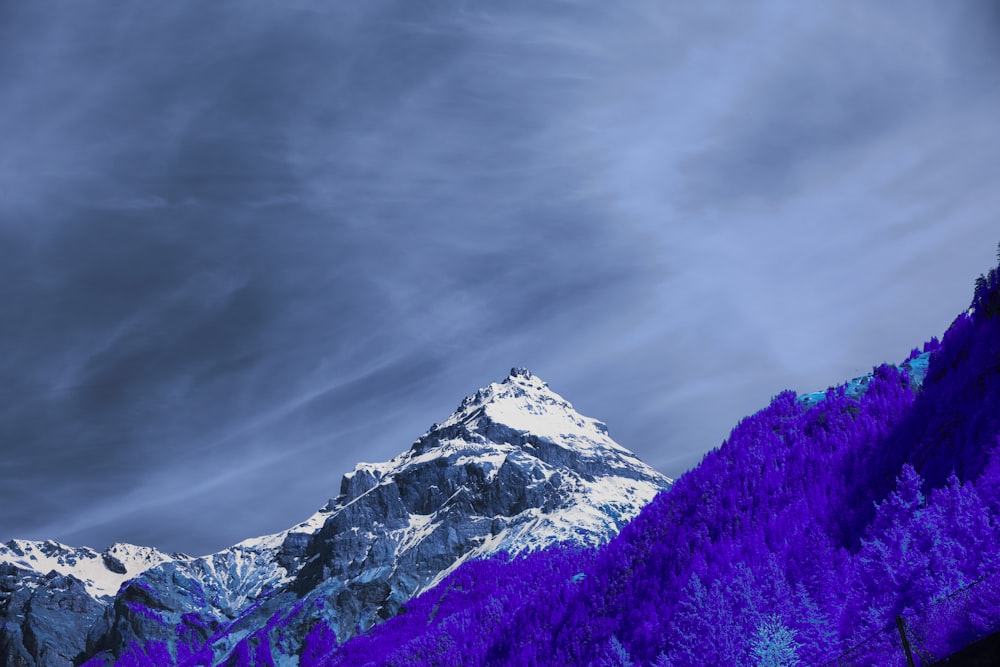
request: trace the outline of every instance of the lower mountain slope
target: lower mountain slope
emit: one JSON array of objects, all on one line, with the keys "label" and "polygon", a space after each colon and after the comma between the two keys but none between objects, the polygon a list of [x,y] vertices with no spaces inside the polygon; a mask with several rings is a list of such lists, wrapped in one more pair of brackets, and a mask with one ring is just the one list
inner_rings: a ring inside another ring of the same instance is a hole
[{"label": "lower mountain slope", "polygon": [[582,415],[529,371],[514,368],[508,377],[466,398],[452,416],[420,437],[408,451],[383,464],[360,464],[343,478],[340,493],[306,521],[281,533],[248,540],[218,553],[198,558],[120,544],[103,551],[16,540],[0,548],[0,665],[128,665],[294,664],[319,636],[341,642],[400,612],[411,597],[432,587],[466,561],[499,553],[531,553],[562,542],[593,547],[605,543],[670,481],[611,439],[604,424]]},{"label": "lower mountain slope", "polygon": [[769,406],[738,424],[727,440],[646,507],[612,542],[596,551],[560,547],[508,561],[501,557],[470,563],[407,605],[409,611],[338,647],[315,633],[302,665],[635,665],[663,667],[726,665],[906,665],[897,625],[927,660],[939,659],[1000,627],[1000,267],[979,280],[972,308],[958,316],[941,341],[932,340],[900,367],[881,365],[868,376],[818,394],[781,393]]}]

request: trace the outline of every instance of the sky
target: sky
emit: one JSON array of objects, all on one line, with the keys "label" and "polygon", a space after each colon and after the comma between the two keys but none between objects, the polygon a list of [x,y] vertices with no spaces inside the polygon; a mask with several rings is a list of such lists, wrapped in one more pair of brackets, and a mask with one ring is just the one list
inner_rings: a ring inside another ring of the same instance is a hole
[{"label": "sky", "polygon": [[103,0],[0,2],[0,538],[49,539],[101,548],[119,540],[199,555],[298,523],[324,504],[357,461],[386,461],[452,412],[464,396],[524,365],[587,415],[606,421],[613,437],[663,473],[677,478],[780,390],[819,390],[894,360],[944,329],[970,301],[975,277],[995,264],[1000,228],[1000,5],[989,1],[757,2],[364,0],[110,2]]}]

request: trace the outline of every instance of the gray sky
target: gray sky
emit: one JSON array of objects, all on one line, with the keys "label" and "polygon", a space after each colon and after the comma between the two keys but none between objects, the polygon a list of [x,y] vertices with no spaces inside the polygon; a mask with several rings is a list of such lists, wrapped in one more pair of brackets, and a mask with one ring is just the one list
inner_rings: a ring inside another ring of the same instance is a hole
[{"label": "gray sky", "polygon": [[781,389],[816,390],[896,359],[943,329],[970,301],[974,277],[991,266],[1000,232],[1000,11],[994,2],[760,2],[434,1],[132,2],[47,0],[0,4],[0,452],[0,538],[54,539],[97,547],[122,540],[199,554],[291,526],[322,505],[356,461],[389,459],[453,410],[463,396],[524,364],[584,412],[607,422],[613,437],[665,473],[676,477]]}]

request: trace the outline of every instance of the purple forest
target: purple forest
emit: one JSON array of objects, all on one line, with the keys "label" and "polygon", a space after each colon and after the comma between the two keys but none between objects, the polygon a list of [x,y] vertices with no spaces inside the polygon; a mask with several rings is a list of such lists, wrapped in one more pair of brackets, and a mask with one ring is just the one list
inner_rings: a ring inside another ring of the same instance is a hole
[{"label": "purple forest", "polygon": [[[435,587],[403,605],[399,614],[342,644],[320,618],[306,634],[300,665],[613,665],[617,666],[907,664],[907,650],[916,664],[928,664],[996,631],[1000,614],[1000,470],[1000,269],[979,278],[971,307],[957,317],[944,336],[913,350],[906,364],[876,367],[861,390],[844,385],[808,399],[786,391],[733,429],[729,438],[651,503],[608,544],[594,550],[568,544],[512,558],[504,554],[465,564]],[[171,629],[180,639],[172,655],[160,640],[129,646],[117,665],[201,664],[211,658],[197,617]],[[265,628],[239,642],[230,664],[281,665],[283,621],[290,613],[275,615]]]}]

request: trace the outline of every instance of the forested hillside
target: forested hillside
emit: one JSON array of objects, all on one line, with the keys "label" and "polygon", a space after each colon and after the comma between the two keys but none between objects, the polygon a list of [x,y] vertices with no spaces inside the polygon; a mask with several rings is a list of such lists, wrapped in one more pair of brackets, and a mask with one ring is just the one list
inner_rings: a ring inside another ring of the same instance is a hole
[{"label": "forested hillside", "polygon": [[[766,408],[736,425],[728,439],[658,497],[607,546],[595,552],[568,546],[507,561],[503,557],[468,564],[408,606],[406,612],[340,647],[320,622],[312,631],[302,665],[674,665],[820,665],[859,644],[886,664],[905,664],[903,654],[890,645],[896,616],[916,618],[933,603],[1000,568],[1000,274],[994,269],[978,281],[972,307],[957,318],[940,341],[932,340],[900,366],[877,366],[860,393],[834,387],[819,401],[798,400],[793,392],[780,393]],[[935,638],[937,652],[958,649],[975,629],[985,632],[1000,616],[999,601],[978,604],[976,618],[943,619]]]}]

